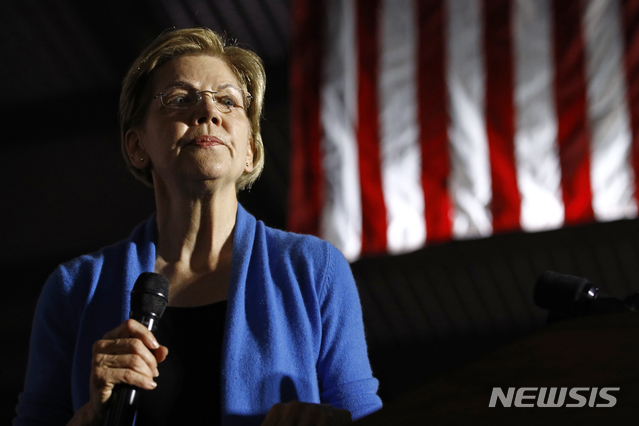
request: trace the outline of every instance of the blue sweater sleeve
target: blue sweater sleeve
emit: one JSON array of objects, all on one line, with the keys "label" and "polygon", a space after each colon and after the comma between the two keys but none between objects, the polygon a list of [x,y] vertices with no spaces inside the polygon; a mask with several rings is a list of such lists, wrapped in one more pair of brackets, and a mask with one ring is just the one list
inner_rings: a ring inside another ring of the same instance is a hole
[{"label": "blue sweater sleeve", "polygon": [[38,301],[33,322],[27,371],[24,390],[19,397],[19,403],[16,409],[18,417],[14,419],[13,426],[42,425],[65,425],[73,415],[73,410],[71,386],[72,364],[76,336],[82,309],[71,300],[82,295],[78,294],[80,290],[69,285],[68,274],[65,268],[61,265],[49,278],[45,284]]},{"label": "blue sweater sleeve", "polygon": [[320,306],[322,321],[322,335],[320,353],[318,363],[318,375],[321,392],[321,400],[339,408],[350,410],[354,421],[380,409],[383,404],[377,395],[378,383],[377,379],[373,378],[367,352],[360,300],[349,264],[340,252],[329,243],[325,243],[328,247],[328,263],[320,291]]}]

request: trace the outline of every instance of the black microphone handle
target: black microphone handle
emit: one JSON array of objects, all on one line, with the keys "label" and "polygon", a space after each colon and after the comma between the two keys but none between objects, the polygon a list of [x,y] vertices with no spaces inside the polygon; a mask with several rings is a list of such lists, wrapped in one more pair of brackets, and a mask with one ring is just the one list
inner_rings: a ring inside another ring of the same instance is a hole
[{"label": "black microphone handle", "polygon": [[[104,422],[104,426],[133,426],[135,417],[139,404],[139,395],[140,389],[136,386],[125,384],[117,384],[114,388]],[[158,318],[154,315],[145,315],[132,311],[130,317],[136,320],[146,327],[152,332],[156,331]]]},{"label": "black microphone handle", "polygon": [[110,405],[105,418],[104,426],[133,426],[139,402],[139,389],[135,386],[124,384],[120,384],[115,386],[113,393],[111,397]]}]

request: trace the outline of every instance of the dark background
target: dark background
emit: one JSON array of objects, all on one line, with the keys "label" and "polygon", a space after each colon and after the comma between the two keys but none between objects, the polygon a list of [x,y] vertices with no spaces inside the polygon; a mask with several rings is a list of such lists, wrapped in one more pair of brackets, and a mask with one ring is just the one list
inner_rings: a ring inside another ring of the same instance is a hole
[{"label": "dark background", "polygon": [[[259,181],[239,198],[246,208],[269,226],[285,229],[289,160],[288,57],[291,6],[287,0],[189,0],[81,2],[6,0],[0,2],[0,115],[2,122],[2,153],[0,157],[0,265],[3,279],[0,303],[2,350],[0,357],[0,423],[9,423],[24,379],[32,315],[41,286],[57,264],[125,238],[136,224],[148,217],[155,208],[152,191],[130,176],[121,157],[117,121],[117,104],[121,79],[139,52],[162,31],[170,27],[207,26],[252,48],[264,59],[267,75],[266,105],[262,125],[266,151],[266,167]],[[546,312],[534,306],[531,293],[537,276],[547,268],[586,277],[608,289],[614,296],[623,297],[639,288],[639,224],[635,219],[532,234],[505,234],[482,240],[450,242],[401,256],[365,258],[352,265],[360,292],[373,370],[381,383],[380,394],[387,403],[420,384],[483,355],[544,325]]]}]

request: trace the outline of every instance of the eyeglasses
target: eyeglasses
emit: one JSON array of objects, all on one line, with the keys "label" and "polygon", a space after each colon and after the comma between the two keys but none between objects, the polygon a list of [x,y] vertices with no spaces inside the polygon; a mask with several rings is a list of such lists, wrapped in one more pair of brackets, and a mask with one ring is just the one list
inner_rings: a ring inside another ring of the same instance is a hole
[{"label": "eyeglasses", "polygon": [[163,92],[156,95],[155,98],[159,98],[162,104],[167,107],[172,108],[186,109],[195,106],[203,97],[204,92],[210,94],[214,104],[220,112],[227,113],[239,109],[245,109],[249,107],[252,96],[246,91],[243,96],[241,89],[230,86],[216,91],[208,90],[199,91],[191,87],[175,86],[167,89]]}]

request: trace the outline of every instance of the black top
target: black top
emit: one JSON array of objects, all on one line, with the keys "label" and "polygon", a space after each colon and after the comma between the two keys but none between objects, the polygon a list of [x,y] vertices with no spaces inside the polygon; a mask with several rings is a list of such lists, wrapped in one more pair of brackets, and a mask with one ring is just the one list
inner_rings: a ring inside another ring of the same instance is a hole
[{"label": "black top", "polygon": [[154,390],[142,390],[140,394],[140,403],[135,426],[152,426],[191,424],[219,425],[221,421],[220,377],[222,344],[227,303],[223,302],[191,308],[167,307],[158,325],[155,336],[159,343],[169,348],[169,355],[158,367],[160,374],[155,380],[158,385]]}]

